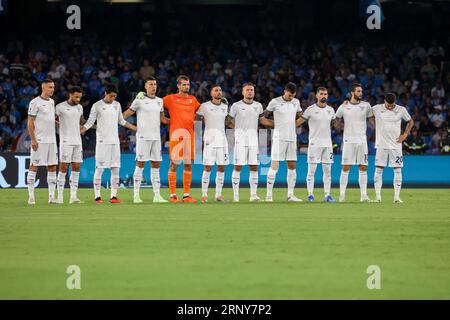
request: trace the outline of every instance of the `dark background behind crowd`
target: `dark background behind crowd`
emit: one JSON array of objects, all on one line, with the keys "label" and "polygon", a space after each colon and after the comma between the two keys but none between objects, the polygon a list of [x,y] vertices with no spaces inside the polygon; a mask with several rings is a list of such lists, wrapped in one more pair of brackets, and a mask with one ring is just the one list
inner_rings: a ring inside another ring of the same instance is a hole
[{"label": "dark background behind crowd", "polygon": [[[246,1],[238,5],[205,5],[200,1],[187,1],[184,5],[171,1],[149,1],[145,4],[110,5],[81,2],[82,30],[66,29],[66,4],[38,1],[30,9],[25,1],[9,2],[8,14],[0,15],[0,26],[3,31],[0,37],[0,151],[28,151],[29,139],[26,128],[28,102],[39,93],[40,83],[46,77],[54,79],[56,87],[54,98],[57,103],[65,100],[70,86],[80,85],[84,88],[83,108],[87,119],[91,105],[102,97],[105,84],[114,83],[119,89],[118,99],[125,111],[138,91],[143,91],[143,79],[154,75],[159,81],[159,97],[176,91],[176,75],[185,74],[191,77],[191,93],[202,102],[209,100],[209,86],[214,83],[220,84],[230,104],[241,99],[241,85],[248,80],[256,84],[256,100],[266,106],[271,99],[282,94],[283,87],[289,80],[297,84],[299,97],[303,110],[315,102],[314,90],[321,85],[329,89],[329,104],[336,108],[343,102],[353,81],[361,83],[364,90],[364,99],[372,105],[383,102],[385,92],[396,92],[398,99],[397,103],[406,107],[415,121],[414,130],[404,145],[407,154],[435,154],[450,153],[448,110],[450,102],[450,60],[449,9],[448,2],[415,2],[393,1],[383,6],[384,19],[381,30],[368,30],[360,13],[358,1],[345,5],[330,1],[307,2],[283,1]],[[298,129],[298,152],[306,152],[308,141],[308,125]],[[123,151],[134,151],[133,133],[120,129]],[[333,129],[335,152],[340,153],[343,126],[338,122]],[[95,145],[95,130],[83,136],[84,151],[94,150]],[[369,125],[368,134],[371,153],[374,149],[374,130]],[[163,142],[168,140],[167,128],[161,127]]]}]

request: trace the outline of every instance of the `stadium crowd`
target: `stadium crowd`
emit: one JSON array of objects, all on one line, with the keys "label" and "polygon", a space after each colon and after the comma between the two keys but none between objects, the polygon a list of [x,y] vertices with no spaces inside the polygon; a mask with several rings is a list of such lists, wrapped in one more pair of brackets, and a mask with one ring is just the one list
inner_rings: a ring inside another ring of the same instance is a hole
[{"label": "stadium crowd", "polygon": [[[176,91],[176,75],[187,74],[191,79],[191,93],[202,102],[209,100],[208,87],[214,83],[220,84],[230,104],[241,99],[241,84],[249,80],[257,85],[255,100],[266,106],[272,98],[281,95],[284,85],[291,80],[299,86],[298,94],[303,110],[315,102],[314,90],[319,86],[326,86],[329,91],[329,105],[337,108],[344,100],[353,82],[360,82],[364,89],[364,99],[372,105],[383,102],[383,93],[391,91],[397,93],[398,104],[406,106],[416,123],[413,132],[404,144],[405,152],[412,154],[431,154],[450,153],[449,122],[450,86],[450,37],[446,43],[431,42],[398,43],[394,46],[363,44],[355,42],[324,41],[312,43],[284,44],[263,41],[257,42],[243,40],[214,44],[182,43],[174,47],[155,46],[143,39],[135,42],[130,41],[113,47],[99,38],[64,37],[60,39],[48,40],[37,38],[31,43],[12,41],[2,44],[0,51],[0,150],[25,151],[27,140],[26,122],[28,102],[39,93],[39,82],[48,77],[55,81],[56,89],[54,98],[56,103],[65,100],[70,86],[81,85],[85,92],[82,102],[86,119],[93,103],[102,97],[105,83],[113,83],[119,87],[119,100],[124,111],[137,93],[143,90],[143,79],[154,75],[159,81],[159,97]],[[308,141],[308,127],[298,128],[298,152],[306,152]],[[343,129],[339,121],[332,130],[336,153],[340,153]],[[121,133],[121,146],[124,151],[133,151],[134,144],[128,133],[124,129]],[[83,137],[84,151],[93,150],[95,145],[95,131]],[[369,153],[374,153],[374,130],[369,127]],[[167,141],[167,128],[162,127],[162,142]]]}]

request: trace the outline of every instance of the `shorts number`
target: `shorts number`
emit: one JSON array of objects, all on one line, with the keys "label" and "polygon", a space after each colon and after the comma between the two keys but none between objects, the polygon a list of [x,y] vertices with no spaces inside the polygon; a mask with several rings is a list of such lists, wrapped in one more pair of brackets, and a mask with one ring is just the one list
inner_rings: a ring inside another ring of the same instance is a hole
[{"label": "shorts number", "polygon": [[333,160],[333,153],[330,153],[330,160]]},{"label": "shorts number", "polygon": [[397,156],[395,162],[397,164],[402,164],[403,160],[403,156]]}]

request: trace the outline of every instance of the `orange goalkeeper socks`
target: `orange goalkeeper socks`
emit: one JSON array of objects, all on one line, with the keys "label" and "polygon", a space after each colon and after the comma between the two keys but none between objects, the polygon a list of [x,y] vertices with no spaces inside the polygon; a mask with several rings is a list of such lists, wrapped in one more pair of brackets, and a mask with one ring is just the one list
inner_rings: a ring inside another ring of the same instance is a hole
[{"label": "orange goalkeeper socks", "polygon": [[168,180],[169,188],[171,195],[175,194],[176,192],[176,172],[170,171],[168,173]]},{"label": "orange goalkeeper socks", "polygon": [[183,180],[184,194],[189,194],[190,190],[192,175],[192,173],[193,172],[184,170],[183,175]]}]

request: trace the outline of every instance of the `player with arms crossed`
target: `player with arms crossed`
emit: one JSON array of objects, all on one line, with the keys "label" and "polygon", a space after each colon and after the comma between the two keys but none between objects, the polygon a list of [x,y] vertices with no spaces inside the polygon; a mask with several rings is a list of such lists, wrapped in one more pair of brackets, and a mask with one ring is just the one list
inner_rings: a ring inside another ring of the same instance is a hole
[{"label": "player with arms crossed", "polygon": [[214,164],[217,164],[216,181],[215,200],[219,202],[225,201],[222,192],[224,180],[225,168],[228,163],[228,145],[225,130],[225,122],[228,112],[228,105],[222,101],[222,90],[220,85],[213,85],[210,92],[212,100],[201,104],[197,112],[198,118],[204,120],[205,124],[205,128],[203,140],[204,144],[203,149],[203,160],[204,170],[202,176],[202,196],[201,200],[203,203],[208,201],[208,190],[210,179],[211,169]]},{"label": "player with arms crossed", "polygon": [[306,109],[301,118],[297,119],[297,126],[301,125],[308,120],[309,130],[309,142],[307,155],[308,161],[307,186],[308,194],[308,202],[314,202],[314,177],[317,166],[317,164],[322,163],[324,191],[325,195],[323,202],[336,202],[330,195],[331,185],[331,166],[333,162],[333,152],[331,136],[331,126],[332,122],[335,118],[335,113],[333,108],[327,105],[328,93],[326,87],[318,87],[316,91],[316,96],[317,102]]},{"label": "player with arms crossed", "polygon": [[[287,201],[292,202],[299,202],[303,201],[294,195],[294,190],[296,182],[297,141],[296,128],[296,119],[300,118],[302,111],[299,100],[295,98],[297,88],[295,84],[290,82],[285,86],[283,95],[279,97],[272,99],[264,112],[264,116],[261,119],[261,124],[269,126],[274,123],[274,130],[272,138],[271,159],[271,165],[267,175],[267,193],[265,201],[273,202],[273,190],[275,179],[279,166],[279,162],[286,160],[288,169],[287,174],[287,180],[288,188]],[[273,120],[267,119],[273,114]]]},{"label": "player with arms crossed", "polygon": [[176,192],[176,184],[177,180],[176,173],[178,166],[182,161],[184,166],[183,179],[183,190],[184,188],[183,202],[190,203],[195,203],[198,201],[190,196],[190,188],[192,177],[192,165],[195,155],[195,144],[194,127],[195,115],[200,105],[196,98],[189,94],[190,88],[190,78],[184,75],[180,75],[177,79],[177,83],[178,93],[168,95],[163,98],[164,108],[167,109],[170,119],[169,137],[170,137],[169,145],[170,165],[168,175],[168,180],[170,192],[170,201],[174,203],[182,202],[178,199]]},{"label": "player with arms crossed", "polygon": [[258,129],[259,119],[263,114],[263,108],[260,102],[254,101],[255,91],[255,86],[251,83],[245,83],[242,88],[243,99],[233,104],[230,109],[228,120],[229,126],[234,128],[235,132],[234,161],[234,169],[232,175],[233,197],[233,202],[239,202],[239,193],[240,175],[243,165],[249,165],[250,172],[249,176],[250,192],[250,202],[254,202],[263,201],[257,196],[258,176],[259,154]]},{"label": "player with arms crossed", "polygon": [[105,89],[105,94],[103,99],[93,104],[88,120],[81,129],[81,134],[90,129],[97,121],[96,144],[95,156],[96,164],[93,183],[94,187],[95,202],[98,204],[104,203],[101,197],[101,180],[104,169],[108,167],[111,171],[111,177],[110,181],[111,187],[110,203],[119,203],[122,201],[117,198],[117,192],[119,185],[120,153],[120,143],[118,133],[118,124],[136,132],[137,128],[135,126],[125,121],[123,117],[120,103],[116,100],[118,89],[113,85],[107,85]]},{"label": "player with arms crossed", "polygon": [[[376,151],[374,183],[376,195],[376,202],[381,202],[382,174],[385,166],[388,165],[393,168],[394,174],[393,187],[394,185],[394,203],[402,203],[400,197],[400,193],[402,182],[402,170],[403,164],[402,143],[407,137],[414,125],[414,122],[405,107],[395,104],[396,96],[392,93],[386,94],[384,103],[373,106],[372,110],[375,118],[376,126],[376,140],[375,145]],[[407,122],[405,130],[401,135],[401,126],[402,120]]]},{"label": "player with arms crossed", "polygon": [[83,161],[82,150],[82,143],[80,133],[80,125],[84,124],[83,112],[83,108],[80,104],[82,94],[82,90],[79,86],[74,86],[69,89],[69,96],[68,100],[58,104],[56,110],[57,121],[59,122],[60,144],[60,160],[59,171],[57,179],[57,187],[58,195],[57,202],[63,204],[63,195],[67,171],[71,163],[72,169],[69,180],[70,184],[70,204],[75,203],[81,203],[77,196],[77,192],[81,165]]},{"label": "player with arms crossed", "polygon": [[145,164],[146,160],[151,162],[151,181],[154,194],[153,203],[162,203],[169,202],[160,195],[160,162],[162,161],[160,127],[161,123],[165,124],[169,124],[169,120],[164,116],[163,99],[156,97],[157,85],[156,77],[148,77],[145,82],[145,86],[146,94],[142,93],[133,101],[130,107],[123,114],[124,119],[128,118],[132,115],[136,113],[137,119],[136,146],[136,165],[133,177],[134,183],[134,203],[142,203],[140,196],[140,188]]},{"label": "player with arms crossed", "polygon": [[49,196],[48,203],[55,204],[56,202],[54,195],[56,187],[56,175],[58,160],[55,127],[55,107],[54,100],[50,98],[53,95],[55,87],[54,82],[50,79],[44,79],[41,84],[41,95],[31,100],[29,104],[27,125],[31,141],[31,159],[27,178],[28,194],[29,192],[28,204],[35,205],[35,197],[34,190],[37,171],[39,166],[47,166],[47,179]]},{"label": "player with arms crossed", "polygon": [[368,153],[367,138],[366,134],[368,118],[373,119],[372,109],[369,103],[362,101],[362,88],[361,84],[354,83],[351,87],[350,91],[351,97],[350,101],[341,105],[336,112],[336,117],[344,120],[343,144],[342,153],[342,169],[340,179],[340,191],[339,202],[344,202],[350,169],[351,165],[358,165],[359,169],[360,202],[369,202],[370,200],[367,194],[367,175]]}]

